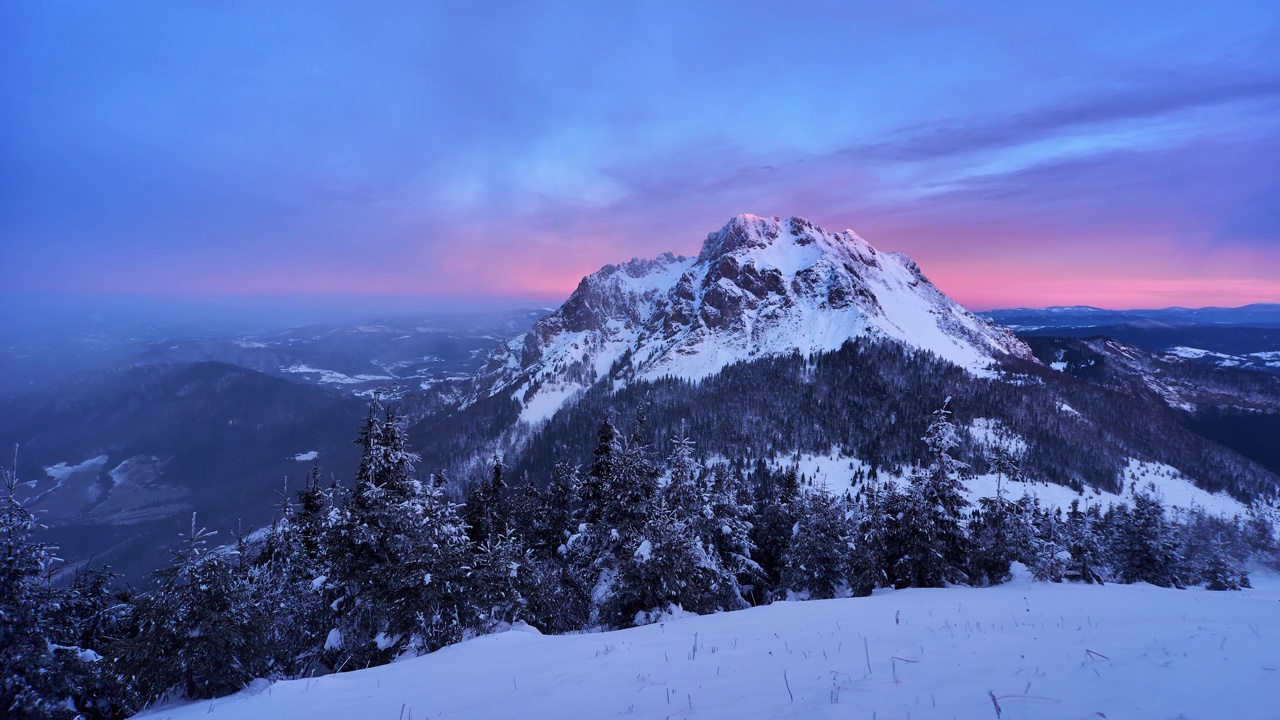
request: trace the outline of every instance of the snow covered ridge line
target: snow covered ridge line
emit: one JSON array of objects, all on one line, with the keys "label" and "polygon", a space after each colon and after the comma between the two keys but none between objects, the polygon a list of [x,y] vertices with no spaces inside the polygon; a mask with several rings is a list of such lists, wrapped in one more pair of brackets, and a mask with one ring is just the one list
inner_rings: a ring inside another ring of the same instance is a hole
[{"label": "snow covered ridge line", "polygon": [[880,591],[868,598],[775,604],[750,610],[668,620],[663,624],[599,634],[542,636],[527,626],[463,642],[429,655],[336,676],[254,685],[237,696],[161,707],[143,716],[155,720],[204,720],[383,718],[508,718],[703,717],[747,720],[784,717],[977,719],[1121,717],[1269,718],[1280,669],[1272,644],[1280,629],[1280,577],[1259,573],[1253,589],[1237,593],[1168,590],[1145,585],[1103,587],[1034,583],[1023,577],[995,588]]},{"label": "snow covered ridge line", "polygon": [[979,376],[993,376],[993,368],[1006,356],[1035,361],[1031,350],[1009,330],[975,316],[938,290],[906,255],[880,252],[852,231],[829,232],[795,216],[786,220],[741,214],[707,237],[696,259],[665,254],[653,259],[606,266],[583,280],[569,299],[556,311],[494,353],[482,375],[482,386],[489,394],[508,393],[523,404],[522,420],[533,423],[547,418],[579,392],[608,378],[618,385],[634,380],[672,376],[695,380],[715,374],[729,364],[765,356],[836,350],[849,339],[863,337],[897,342],[932,353]]}]

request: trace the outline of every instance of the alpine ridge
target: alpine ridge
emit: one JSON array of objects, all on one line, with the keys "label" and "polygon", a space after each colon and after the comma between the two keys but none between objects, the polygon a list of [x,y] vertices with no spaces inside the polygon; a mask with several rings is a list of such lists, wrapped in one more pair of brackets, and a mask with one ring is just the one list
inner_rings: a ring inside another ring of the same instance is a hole
[{"label": "alpine ridge", "polygon": [[551,416],[576,394],[606,379],[619,387],[631,380],[672,376],[695,380],[712,375],[731,363],[767,356],[833,350],[857,336],[892,341],[928,351],[979,376],[991,376],[1003,358],[1014,357],[1035,361],[1031,350],[1008,330],[972,314],[934,286],[911,259],[900,253],[882,253],[852,231],[829,232],[797,216],[785,220],[742,214],[708,236],[696,259],[666,253],[656,258],[606,266],[584,279],[563,306],[493,352],[481,377],[481,393],[508,393],[522,403],[522,420],[535,423]]}]

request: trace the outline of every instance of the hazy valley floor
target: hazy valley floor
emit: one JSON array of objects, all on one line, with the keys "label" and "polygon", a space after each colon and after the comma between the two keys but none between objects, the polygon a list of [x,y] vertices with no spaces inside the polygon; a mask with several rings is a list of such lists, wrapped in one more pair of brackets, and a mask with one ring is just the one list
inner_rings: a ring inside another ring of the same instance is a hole
[{"label": "hazy valley floor", "polygon": [[1280,575],[1258,573],[1252,590],[1238,592],[1163,589],[1143,584],[1096,586],[1036,583],[1024,578],[996,588],[884,591],[869,598],[783,603],[744,611],[678,619],[630,630],[552,637],[521,629],[479,638],[428,655],[369,670],[288,682],[218,700],[158,708],[149,718],[243,718],[405,720],[412,718],[879,718],[1280,718]]}]

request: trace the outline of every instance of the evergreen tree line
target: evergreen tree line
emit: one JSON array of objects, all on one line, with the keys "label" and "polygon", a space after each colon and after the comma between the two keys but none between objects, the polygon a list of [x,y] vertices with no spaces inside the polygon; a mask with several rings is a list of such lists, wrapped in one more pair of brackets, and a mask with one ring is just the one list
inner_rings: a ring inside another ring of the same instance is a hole
[{"label": "evergreen tree line", "polygon": [[[958,457],[959,433],[946,406],[930,415],[921,438],[926,454],[898,480],[858,470],[849,491],[836,495],[790,468],[699,460],[699,447],[684,437],[672,439],[661,459],[646,439],[652,434],[643,404],[625,433],[608,418],[597,427],[589,466],[555,465],[546,481],[508,487],[506,467],[495,456],[489,475],[455,498],[443,473],[421,475],[401,419],[375,401],[357,439],[363,458],[352,486],[322,482],[318,466],[295,496],[284,493],[272,526],[222,546],[195,521],[147,592],[115,588],[107,571],[82,569],[62,584],[51,578],[52,550],[36,541],[37,521],[15,496],[16,479],[8,473],[0,540],[5,543],[0,574],[0,701],[10,717],[118,719],[164,698],[211,698],[239,691],[252,683],[367,668],[522,622],[548,634],[643,625],[675,614],[726,611],[783,600],[867,595],[880,588],[994,585],[1009,580],[1020,562],[1039,580],[1200,585],[1220,591],[1248,586],[1245,563],[1254,554],[1274,559],[1273,525],[1260,513],[1233,519],[1166,511],[1153,493],[1134,486],[1131,505],[1049,510],[1028,496],[1010,500],[1001,491],[972,507],[961,490],[970,466]],[[1016,458],[999,449],[986,459],[1005,482],[1024,480]]]},{"label": "evergreen tree line", "polygon": [[[1171,407],[1145,385],[1139,377],[1113,387],[1030,363],[1016,363],[999,379],[979,378],[927,352],[896,343],[857,338],[830,352],[765,357],[731,364],[717,374],[694,382],[678,378],[634,381],[617,390],[616,380],[630,377],[624,357],[607,376],[535,430],[517,423],[521,407],[505,393],[481,399],[464,410],[424,419],[412,427],[414,446],[461,478],[475,474],[495,450],[508,450],[512,476],[546,482],[557,460],[590,458],[594,443],[593,430],[604,413],[630,418],[642,405],[649,407],[650,441],[662,448],[683,434],[695,438],[703,456],[720,456],[746,464],[796,453],[827,454],[833,446],[881,471],[911,464],[927,450],[922,440],[933,410],[951,396],[961,428],[981,418],[994,421],[1025,441],[1024,469],[1035,478],[1081,491],[1091,488],[1118,494],[1126,490],[1120,474],[1133,456],[1174,466],[1209,492],[1228,492],[1244,503],[1276,500],[1280,476],[1191,430],[1195,418]],[[989,471],[985,449],[963,432],[955,455],[977,471]],[[1170,371],[1191,371],[1176,365]]]}]

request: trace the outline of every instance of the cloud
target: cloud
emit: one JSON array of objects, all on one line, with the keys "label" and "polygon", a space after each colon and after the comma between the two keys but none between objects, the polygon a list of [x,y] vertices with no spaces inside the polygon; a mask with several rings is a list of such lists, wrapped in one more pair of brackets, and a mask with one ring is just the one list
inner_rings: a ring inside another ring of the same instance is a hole
[{"label": "cloud", "polygon": [[180,292],[380,292],[555,297],[602,264],[669,250],[695,254],[704,236],[737,212],[806,216],[826,226],[851,226],[882,247],[907,251],[938,277],[981,276],[974,262],[1000,264],[1050,283],[1052,273],[1087,272],[1059,261],[1063,242],[1088,243],[1100,262],[1124,263],[1160,247],[1176,255],[1187,278],[1208,253],[1275,248],[1280,89],[1274,38],[1280,12],[1263,4],[1226,13],[1208,3],[1152,8],[1018,4],[941,12],[927,1],[872,9],[857,4],[751,5],[405,5],[392,14],[362,8],[228,2],[202,7],[10,5],[0,11],[8,42],[0,44],[0,93],[14,100],[0,117],[0,259],[19,285]]},{"label": "cloud", "polygon": [[1013,147],[1075,131],[1086,131],[1100,125],[1137,121],[1149,121],[1191,110],[1256,101],[1274,101],[1280,99],[1280,75],[1243,78],[1222,72],[1209,74],[1201,73],[1163,78],[1159,81],[1101,89],[1048,106],[1009,115],[940,121],[901,129],[887,139],[847,149],[849,156],[886,161],[913,161],[933,159],[978,151]]}]

